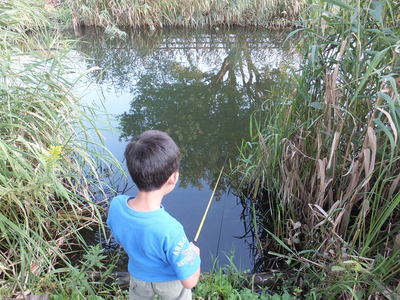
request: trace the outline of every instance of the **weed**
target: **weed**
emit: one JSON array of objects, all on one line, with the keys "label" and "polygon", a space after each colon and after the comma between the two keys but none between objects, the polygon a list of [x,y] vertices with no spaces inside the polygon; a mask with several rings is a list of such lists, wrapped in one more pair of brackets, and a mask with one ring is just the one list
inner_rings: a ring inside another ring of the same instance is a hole
[{"label": "weed", "polygon": [[281,295],[268,292],[268,288],[260,288],[254,289],[254,284],[250,284],[251,288],[247,287],[249,284],[249,274],[238,270],[232,261],[232,257],[230,257],[230,264],[221,268],[215,268],[209,273],[203,273],[198,284],[195,289],[194,293],[195,299],[205,299],[214,300],[223,299],[238,300],[243,299],[273,300],[293,300],[297,299],[296,297],[287,292],[282,293]]}]

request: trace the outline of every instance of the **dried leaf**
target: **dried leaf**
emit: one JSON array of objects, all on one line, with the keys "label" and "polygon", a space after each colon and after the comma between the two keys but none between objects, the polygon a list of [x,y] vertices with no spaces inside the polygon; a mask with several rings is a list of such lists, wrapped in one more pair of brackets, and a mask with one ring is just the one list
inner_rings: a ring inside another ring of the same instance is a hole
[{"label": "dried leaf", "polygon": [[332,266],[331,269],[332,272],[345,272],[346,270],[346,268],[339,266]]},{"label": "dried leaf", "polygon": [[395,123],[394,122],[391,115],[386,111],[378,107],[377,110],[381,111],[387,117],[388,121],[393,133],[394,137],[394,142],[395,146],[397,144],[398,134]]},{"label": "dried leaf", "polygon": [[355,161],[352,169],[350,174],[351,178],[350,179],[350,183],[345,191],[345,194],[343,200],[344,201],[348,200],[350,197],[354,192],[359,182],[360,173],[359,168],[359,161]]},{"label": "dried leaf", "polygon": [[371,153],[370,149],[363,149],[364,166],[365,177],[366,176],[369,174],[371,158]]},{"label": "dried leaf", "polygon": [[327,169],[330,169],[331,167],[333,156],[337,149],[339,143],[340,133],[336,131],[334,135],[334,140],[333,138],[332,145],[330,155],[329,161],[327,167]]},{"label": "dried leaf", "polygon": [[363,187],[367,185],[370,180],[370,179],[375,167],[375,163],[377,146],[376,136],[372,128],[368,126],[367,132],[367,136],[364,145],[365,149],[367,146],[370,149],[366,149],[363,150],[364,158],[365,180],[362,186]]},{"label": "dried leaf", "polygon": [[394,193],[398,188],[400,183],[400,174],[398,174],[398,175],[394,181],[393,181],[389,190],[388,198],[391,199]]},{"label": "dried leaf", "polygon": [[302,223],[301,225],[301,222],[297,221],[299,222],[294,223],[293,226],[294,231],[295,230],[301,227]]},{"label": "dried leaf", "polygon": [[398,234],[397,234],[394,240],[394,244],[393,249],[396,250],[400,250],[400,233]]}]

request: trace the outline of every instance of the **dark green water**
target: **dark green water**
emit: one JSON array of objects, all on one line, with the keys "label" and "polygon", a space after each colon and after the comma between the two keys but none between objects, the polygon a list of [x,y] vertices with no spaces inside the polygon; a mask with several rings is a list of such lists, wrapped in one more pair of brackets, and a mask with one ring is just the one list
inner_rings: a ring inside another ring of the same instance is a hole
[{"label": "dark green water", "polygon": [[[173,30],[153,32],[130,32],[125,40],[115,39],[100,31],[86,29],[77,45],[78,61],[86,67],[99,67],[100,69],[89,74],[88,79],[92,84],[82,92],[86,101],[103,105],[107,114],[98,116],[97,124],[108,120],[116,130],[111,132],[104,130],[106,145],[119,160],[123,161],[123,151],[128,140],[148,129],[157,129],[167,131],[177,143],[182,153],[181,179],[179,186],[162,202],[167,210],[183,224],[189,239],[193,238],[220,170],[225,160],[235,163],[239,158],[239,145],[249,138],[250,115],[261,109],[264,101],[273,101],[276,86],[286,75],[290,68],[296,68],[297,60],[287,47],[283,49],[282,44],[287,32],[272,32],[254,29],[207,30],[199,31]],[[225,254],[235,253],[235,263],[243,269],[252,269],[254,261],[253,240],[243,219],[240,201],[230,191],[229,180],[223,176],[199,241],[202,252],[203,270],[209,270],[212,265],[212,257],[217,257],[222,265],[227,262]],[[116,181],[116,185],[127,194],[135,195],[136,190],[132,182]]]}]

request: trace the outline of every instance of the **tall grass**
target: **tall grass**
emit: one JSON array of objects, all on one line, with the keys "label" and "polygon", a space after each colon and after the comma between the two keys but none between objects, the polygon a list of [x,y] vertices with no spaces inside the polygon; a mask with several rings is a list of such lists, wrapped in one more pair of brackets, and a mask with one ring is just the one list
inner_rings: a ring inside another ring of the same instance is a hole
[{"label": "tall grass", "polygon": [[189,0],[173,0],[147,1],[130,0],[118,1],[114,0],[110,1],[103,0],[99,1],[85,0],[67,0],[66,2],[71,11],[74,26],[77,27],[81,25],[106,27],[111,26],[123,26],[136,27],[147,26],[153,29],[166,26],[176,26],[195,27],[209,25],[269,26],[283,26],[290,25],[292,21],[296,20],[299,15],[300,11],[305,4],[305,0],[288,1],[289,0],[271,0],[249,1],[237,0],[233,1]]},{"label": "tall grass", "polygon": [[266,101],[264,114],[253,119],[253,140],[242,145],[242,162],[235,171],[246,191],[246,196],[252,198],[258,207],[266,207],[268,218],[273,218],[264,228],[265,241],[274,254],[285,258],[310,275],[308,288],[318,291],[327,297],[349,297],[360,298],[372,295],[394,295],[400,275],[399,243],[400,231],[400,152],[399,144],[400,122],[399,76],[400,52],[400,34],[398,24],[400,10],[398,2],[361,0],[327,1],[312,4],[305,12],[302,31],[303,43],[299,46],[304,58],[300,70],[288,79],[292,84],[292,93],[271,93],[271,99]]},{"label": "tall grass", "polygon": [[[0,296],[25,295],[34,292],[51,291],[57,285],[49,277],[58,266],[72,266],[66,254],[72,251],[74,246],[85,244],[78,231],[101,221],[100,210],[93,201],[95,192],[103,190],[97,171],[97,158],[90,151],[90,139],[91,133],[88,126],[93,118],[90,114],[71,93],[72,84],[67,80],[73,70],[68,67],[67,54],[69,49],[68,45],[53,34],[46,31],[47,17],[42,1],[18,1],[0,2],[1,20],[0,39],[0,211]],[[99,157],[104,160],[111,161],[108,157]],[[33,24],[32,17],[36,20]]]}]

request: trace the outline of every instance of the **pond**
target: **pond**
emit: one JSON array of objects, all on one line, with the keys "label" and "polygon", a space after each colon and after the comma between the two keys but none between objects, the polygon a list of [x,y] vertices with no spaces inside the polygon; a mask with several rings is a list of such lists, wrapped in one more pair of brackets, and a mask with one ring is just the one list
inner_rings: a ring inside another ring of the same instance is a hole
[{"label": "pond", "polygon": [[[106,113],[98,115],[95,121],[99,127],[105,128],[104,123],[109,123],[115,130],[111,131],[106,129],[102,131],[107,148],[122,162],[124,149],[129,139],[148,129],[156,129],[168,132],[181,149],[182,157],[180,182],[173,192],[165,197],[163,204],[167,211],[182,223],[189,239],[193,239],[222,166],[229,168],[229,163],[234,164],[239,158],[239,148],[242,141],[249,138],[251,115],[261,109],[264,102],[272,99],[271,91],[276,83],[292,68],[298,66],[298,59],[290,50],[289,44],[285,48],[281,45],[288,32],[273,32],[257,29],[214,29],[199,31],[175,30],[127,32],[127,36],[123,39],[109,35],[103,31],[85,29],[76,49],[79,61],[86,68],[98,69],[88,74],[84,86],[79,92],[87,102],[92,102],[102,107]],[[242,214],[243,208],[239,200],[231,191],[228,178],[223,176],[218,186],[217,191],[198,242],[202,258],[202,270],[211,270],[214,257],[222,264],[228,263],[228,256],[233,255],[236,266],[241,269],[252,269],[255,257],[253,238]],[[119,191],[134,196],[137,190],[133,183],[120,176],[113,176],[113,183]]]}]

